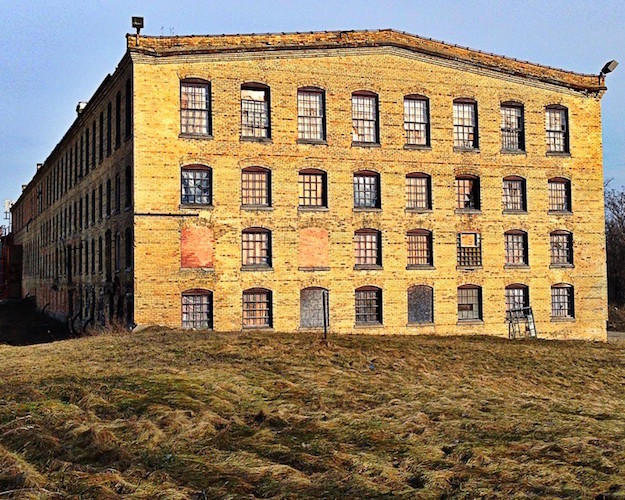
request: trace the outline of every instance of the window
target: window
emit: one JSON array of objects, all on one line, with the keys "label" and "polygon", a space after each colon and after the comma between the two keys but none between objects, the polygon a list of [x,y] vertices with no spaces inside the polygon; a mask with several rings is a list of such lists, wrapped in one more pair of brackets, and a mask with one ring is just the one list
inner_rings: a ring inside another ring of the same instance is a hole
[{"label": "window", "polygon": [[475,101],[466,99],[458,99],[453,102],[454,149],[478,149],[478,142],[477,115],[477,104]]},{"label": "window", "polygon": [[355,265],[357,268],[362,267],[366,268],[371,267],[378,267],[382,265],[381,254],[381,237],[380,232],[374,229],[362,229],[355,232],[354,240],[355,258]]},{"label": "window", "polygon": [[356,325],[377,325],[382,324],[382,291],[380,288],[367,286],[356,289],[355,294],[355,321]]},{"label": "window", "polygon": [[318,208],[327,207],[327,194],[326,196],[327,185],[326,174],[322,171],[314,169],[307,169],[299,172],[299,206],[305,208]]},{"label": "window", "polygon": [[119,214],[121,207],[121,178],[120,174],[116,174],[115,181],[115,212]]},{"label": "window", "polygon": [[95,239],[92,239],[91,244],[91,274],[95,274],[95,268],[96,254]]},{"label": "window", "polygon": [[127,140],[131,136],[132,126],[132,92],[131,81],[129,78],[126,82],[125,91],[125,135]]},{"label": "window", "polygon": [[119,232],[116,232],[114,239],[114,251],[115,255],[114,260],[115,272],[119,272],[121,269],[121,237]]},{"label": "window", "polygon": [[551,287],[551,294],[552,310],[551,314],[552,318],[574,318],[574,290],[572,286],[568,284],[558,284]]},{"label": "window", "polygon": [[551,264],[557,266],[569,266],[573,265],[573,245],[572,234],[568,231],[555,231],[550,234],[550,244]]},{"label": "window", "polygon": [[95,224],[96,214],[96,193],[95,189],[92,190],[91,203],[91,224],[93,225]]},{"label": "window", "polygon": [[270,124],[270,98],[269,87],[261,84],[247,84],[241,86],[241,116],[242,130],[241,135],[245,138],[267,139],[271,137]]},{"label": "window", "polygon": [[198,80],[181,81],[180,92],[180,108],[181,134],[207,135],[211,135],[211,88],[209,82]]},{"label": "window", "polygon": [[107,118],[106,125],[107,129],[106,136],[106,151],[107,157],[111,155],[112,149],[112,104],[110,101],[107,106]]},{"label": "window", "polygon": [[523,308],[529,307],[529,292],[527,286],[520,284],[514,284],[505,287],[505,296],[506,316],[508,320],[511,316],[511,312],[523,313]]},{"label": "window", "polygon": [[206,290],[196,289],[186,291],[182,293],[182,328],[187,329],[213,329],[213,297],[211,292]]},{"label": "window", "polygon": [[249,167],[242,170],[242,205],[252,207],[267,207],[271,206],[271,172],[267,169],[256,167]]},{"label": "window", "polygon": [[408,239],[408,267],[415,267],[432,266],[433,264],[432,249],[432,232],[422,229],[410,230],[407,235]]},{"label": "window", "polygon": [[132,182],[131,167],[127,166],[125,170],[125,208],[130,208],[132,205]]},{"label": "window", "polygon": [[247,290],[243,292],[243,328],[270,328],[272,325],[272,292],[268,290],[259,288]]},{"label": "window", "polygon": [[269,230],[261,228],[251,228],[242,231],[242,263],[243,267],[271,267],[271,234]]},{"label": "window", "polygon": [[87,127],[85,131],[85,147],[84,151],[85,155],[85,175],[89,173],[90,159],[89,153],[90,149],[90,131],[88,127]]},{"label": "window", "polygon": [[505,241],[505,264],[510,266],[521,265],[528,265],[528,246],[527,233],[518,230],[507,231],[504,235]]},{"label": "window", "polygon": [[380,195],[380,177],[376,172],[368,171],[361,171],[354,174],[353,182],[354,188],[354,208],[380,208],[381,204]]},{"label": "window", "polygon": [[502,150],[509,152],[522,151],[525,149],[524,136],[524,114],[523,105],[516,103],[503,103],[500,108],[501,118]]},{"label": "window", "polygon": [[111,196],[112,186],[111,181],[112,180],[108,179],[106,185],[106,217],[110,216],[111,212]]},{"label": "window", "polygon": [[429,115],[429,103],[427,98],[420,96],[406,96],[404,99],[404,128],[406,135],[406,145],[429,146],[430,142]]},{"label": "window", "polygon": [[188,165],[181,168],[181,204],[192,204],[211,205],[212,201],[212,170],[208,167],[201,165]]},{"label": "window", "polygon": [[125,231],[125,269],[130,270],[132,266],[132,258],[133,242],[131,229],[127,228]]},{"label": "window", "polygon": [[104,112],[100,112],[99,119],[99,161],[102,161],[104,156]]},{"label": "window", "polygon": [[379,143],[378,111],[378,98],[376,94],[368,91],[360,91],[352,94],[352,117],[353,143]]},{"label": "window", "polygon": [[408,312],[408,324],[422,324],[433,323],[433,287],[422,285],[417,285],[409,287],[407,292]]},{"label": "window", "polygon": [[[95,166],[96,160],[96,123],[95,119],[92,123],[92,129],[91,154],[91,158],[92,168],[96,167]],[[101,126],[100,129],[101,131]]]},{"label": "window", "polygon": [[480,210],[480,191],[479,178],[475,176],[457,176],[455,179],[456,201],[456,209],[461,210]]},{"label": "window", "polygon": [[429,175],[422,173],[411,173],[406,176],[406,187],[407,209],[428,210],[432,209],[431,192],[431,179]]},{"label": "window", "polygon": [[562,178],[553,178],[548,181],[549,199],[549,211],[562,212],[571,212],[571,184],[569,180]]},{"label": "window", "polygon": [[325,129],[325,94],[323,90],[315,88],[303,88],[298,90],[297,98],[298,106],[298,139],[301,141],[324,141],[326,136]]},{"label": "window", "polygon": [[547,153],[569,153],[568,118],[568,111],[565,107],[554,105],[547,107],[545,111],[546,125]]},{"label": "window", "polygon": [[98,245],[98,271],[102,273],[103,267],[103,243],[101,235],[99,238]]},{"label": "window", "polygon": [[115,104],[115,148],[117,149],[121,144],[121,92],[117,92]]},{"label": "window", "polygon": [[458,302],[458,321],[469,321],[482,320],[482,292],[481,287],[473,285],[464,285],[457,288]]},{"label": "window", "polygon": [[325,289],[317,287],[310,287],[300,291],[300,326],[303,328],[322,328],[329,325],[329,292]]},{"label": "window", "polygon": [[457,238],[457,265],[461,267],[478,267],[482,265],[481,236],[479,233],[458,233]]},{"label": "window", "polygon": [[523,178],[516,176],[508,176],[503,179],[503,206],[504,211],[515,212],[523,212],[527,210],[526,201],[526,194],[525,181]]}]

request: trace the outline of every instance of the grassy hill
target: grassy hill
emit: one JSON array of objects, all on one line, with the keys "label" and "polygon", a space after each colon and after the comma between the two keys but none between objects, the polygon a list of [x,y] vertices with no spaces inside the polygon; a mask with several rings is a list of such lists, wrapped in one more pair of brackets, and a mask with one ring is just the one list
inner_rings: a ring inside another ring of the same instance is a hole
[{"label": "grassy hill", "polygon": [[570,497],[625,498],[625,344],[502,340],[493,338],[377,337],[338,337],[326,348],[313,335],[253,334],[206,334],[154,329],[137,334],[107,335],[26,347],[0,346],[0,491],[3,498],[210,498],[381,498]]}]

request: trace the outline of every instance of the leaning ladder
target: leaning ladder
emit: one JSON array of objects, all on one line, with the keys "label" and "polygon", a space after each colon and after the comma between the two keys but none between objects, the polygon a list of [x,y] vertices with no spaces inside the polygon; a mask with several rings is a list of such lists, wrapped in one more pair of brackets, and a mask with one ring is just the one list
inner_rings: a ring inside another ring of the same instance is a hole
[{"label": "leaning ladder", "polygon": [[523,322],[525,336],[533,338],[537,337],[536,327],[533,312],[531,307],[523,307],[523,308],[512,310],[509,313],[508,325],[509,331],[509,338],[513,339],[514,338],[521,337],[521,322]]}]

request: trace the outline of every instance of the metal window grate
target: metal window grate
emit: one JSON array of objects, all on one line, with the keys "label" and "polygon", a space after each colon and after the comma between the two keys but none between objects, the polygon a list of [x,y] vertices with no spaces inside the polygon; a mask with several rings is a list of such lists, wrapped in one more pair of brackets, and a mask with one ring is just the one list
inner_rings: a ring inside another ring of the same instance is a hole
[{"label": "metal window grate", "polygon": [[416,233],[408,234],[408,265],[415,266],[432,266],[432,246],[431,233],[427,232]]},{"label": "metal window grate", "polygon": [[472,149],[477,147],[476,112],[476,103],[453,102],[453,109],[454,141],[454,148]]},{"label": "metal window grate", "polygon": [[272,322],[271,311],[271,292],[267,291],[245,291],[243,294],[243,327],[271,327]]},{"label": "metal window grate", "polygon": [[382,295],[381,290],[356,290],[355,295],[355,314],[356,324],[382,324]]},{"label": "metal window grate", "polygon": [[550,233],[550,242],[551,264],[559,265],[564,264],[573,264],[572,240],[572,236],[570,233],[560,232]]},{"label": "metal window grate", "polygon": [[181,202],[184,204],[210,204],[212,195],[211,171],[208,169],[182,169],[182,195]]},{"label": "metal window grate", "polygon": [[355,265],[381,265],[381,260],[379,251],[380,247],[379,233],[374,231],[364,231],[360,232],[356,232],[354,240],[355,246]]},{"label": "metal window grate", "polygon": [[573,287],[569,285],[559,285],[551,287],[552,312],[551,313],[552,317],[574,317]]},{"label": "metal window grate", "polygon": [[427,101],[423,99],[406,98],[404,101],[404,129],[406,133],[406,140],[407,144],[424,146],[428,145],[428,110]]},{"label": "metal window grate", "polygon": [[242,266],[271,266],[271,260],[269,240],[270,240],[270,233],[267,231],[251,231],[250,230],[242,232]]},{"label": "metal window grate", "polygon": [[456,199],[456,209],[473,209],[477,210],[480,208],[479,191],[479,181],[475,178],[466,178],[458,177],[455,179]]},{"label": "metal window grate", "polygon": [[546,118],[546,132],[547,150],[550,152],[568,152],[568,135],[567,114],[565,109],[546,109],[545,120]]},{"label": "metal window grate", "polygon": [[433,323],[433,290],[431,287],[423,285],[418,285],[409,288],[407,293],[408,303],[408,324],[414,324]]},{"label": "metal window grate", "polygon": [[379,208],[380,204],[378,188],[379,186],[378,174],[359,174],[355,174],[353,179],[354,189],[354,206],[357,208]]},{"label": "metal window grate", "polygon": [[523,233],[505,233],[505,260],[506,264],[519,265],[527,264],[527,236]]},{"label": "metal window grate", "polygon": [[521,106],[502,105],[501,108],[501,122],[502,144],[502,149],[508,151],[517,151],[524,150],[523,110]]},{"label": "metal window grate", "polygon": [[306,140],[324,140],[324,114],[323,93],[316,91],[298,91],[298,138]]},{"label": "metal window grate", "polygon": [[242,131],[242,137],[269,138],[269,115],[268,94],[268,90],[241,89]]},{"label": "metal window grate", "polygon": [[353,137],[353,142],[377,143],[377,101],[376,96],[352,95],[352,115]]},{"label": "metal window grate", "polygon": [[244,170],[242,173],[242,205],[249,206],[269,206],[269,172],[261,170]]},{"label": "metal window grate", "polygon": [[481,289],[477,287],[472,288],[458,288],[458,321],[471,320],[477,320],[481,319]]},{"label": "metal window grate", "polygon": [[325,175],[321,173],[308,173],[304,172],[299,174],[299,206],[306,207],[322,207],[326,206],[325,187]]},{"label": "metal window grate", "polygon": [[458,233],[457,240],[457,265],[463,267],[478,267],[482,265],[481,237],[479,233]]},{"label": "metal window grate", "polygon": [[212,294],[203,293],[201,294],[182,294],[182,327],[185,329],[213,329],[213,311]]},{"label": "metal window grate", "polygon": [[406,186],[407,208],[418,209],[431,209],[430,194],[430,185],[429,178],[425,176],[406,176]]},{"label": "metal window grate", "polygon": [[522,311],[524,307],[529,307],[529,301],[528,288],[524,286],[510,286],[505,289],[505,297],[506,315],[508,319],[511,317],[511,311]]},{"label": "metal window grate", "polygon": [[549,211],[570,211],[570,186],[568,181],[564,180],[551,180],[548,182],[549,194]]},{"label": "metal window grate", "polygon": [[209,105],[210,101],[209,97],[210,93],[208,84],[192,83],[181,83],[181,133],[186,134],[199,134],[206,135],[210,133],[209,120]]},{"label": "metal window grate", "polygon": [[525,202],[524,183],[522,180],[510,179],[504,179],[503,184],[503,196],[504,210],[508,210],[521,211],[525,210]]}]

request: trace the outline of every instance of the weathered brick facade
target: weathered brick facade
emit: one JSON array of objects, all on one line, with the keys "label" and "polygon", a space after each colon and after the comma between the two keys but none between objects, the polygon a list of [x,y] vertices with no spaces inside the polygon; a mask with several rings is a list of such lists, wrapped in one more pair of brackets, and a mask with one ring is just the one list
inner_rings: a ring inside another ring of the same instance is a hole
[{"label": "weathered brick facade", "polygon": [[[243,322],[242,292],[258,288],[271,291],[271,327],[280,332],[300,329],[300,292],[308,287],[328,289],[330,332],[473,334],[507,335],[505,289],[512,284],[526,285],[540,337],[606,339],[606,290],[600,100],[605,88],[596,75],[579,75],[388,31],[198,37],[128,37],[128,51],[114,75],[106,80],[13,207],[17,242],[48,272],[26,264],[22,292],[36,295],[41,308],[49,302],[51,311],[107,321],[112,316],[132,318],[136,324],[182,325],[183,292],[196,289],[211,292],[212,327],[219,331],[241,330]],[[120,144],[101,160],[56,199],[37,210],[37,192],[58,163],[111,102],[115,115],[117,91],[122,94],[122,129],[127,116],[133,121],[129,136],[122,131]],[[117,175],[121,175],[121,210],[81,228],[79,224],[63,238],[60,232],[40,233],[42,225],[90,194],[111,179],[114,206]],[[270,88],[270,140],[242,140],[241,85],[254,82]],[[202,136],[181,133],[181,84],[183,80],[209,83],[211,132]],[[324,90],[325,139],[313,144],[298,142],[298,88],[313,87]],[[373,145],[352,142],[352,94],[361,90],[377,95],[379,138]],[[98,241],[103,237],[103,271],[67,278],[67,267],[54,252],[79,248],[82,241]],[[411,94],[428,98],[429,143],[425,148],[406,145],[404,98]],[[476,103],[479,144],[469,150],[454,148],[453,101],[466,98]],[[211,205],[181,204],[181,167],[192,165],[211,168]],[[242,207],[242,168],[267,168],[271,174],[270,207]],[[242,265],[242,232],[250,227],[270,231],[271,265],[263,267]],[[325,172],[327,206],[313,210],[299,207],[298,173],[309,168]],[[501,104],[511,101],[522,107],[525,146],[514,152],[502,150]],[[560,155],[547,152],[545,113],[552,104],[567,110],[567,147]],[[381,289],[382,324],[355,322],[355,289],[365,286]],[[433,288],[433,322],[408,323],[408,287],[423,284]],[[355,266],[354,233],[365,228],[379,231],[381,258],[378,266]],[[354,173],[362,170],[379,174],[380,207],[354,208]],[[407,209],[405,176],[414,173],[430,175],[431,210]],[[408,266],[408,232],[419,228],[432,232],[432,266]],[[458,233],[475,232],[481,236],[482,265],[462,268],[457,263]],[[459,322],[458,288],[465,285],[481,286],[481,318]],[[479,210],[458,210],[455,178],[466,174],[479,178]],[[503,203],[503,179],[509,175],[524,179],[527,210],[505,211]],[[557,230],[572,233],[573,265],[553,265],[549,233]],[[505,231],[525,231],[527,266],[506,266]],[[564,317],[552,317],[552,285],[572,284],[574,307]],[[568,179],[570,210],[550,211],[548,179]],[[125,169],[131,172],[131,209],[125,210]],[[125,81],[132,81],[132,109],[126,115]],[[131,234],[133,255],[126,269],[125,236]],[[115,252],[115,233],[121,234],[120,257]]]}]

